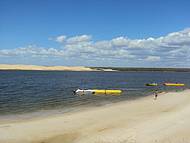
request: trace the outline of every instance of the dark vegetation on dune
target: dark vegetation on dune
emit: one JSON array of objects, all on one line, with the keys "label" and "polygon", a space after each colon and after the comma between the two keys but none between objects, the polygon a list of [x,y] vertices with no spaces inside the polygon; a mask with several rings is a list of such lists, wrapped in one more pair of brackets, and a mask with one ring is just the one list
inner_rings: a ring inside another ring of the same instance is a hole
[{"label": "dark vegetation on dune", "polygon": [[132,67],[126,67],[128,68],[124,67],[90,67],[90,68],[99,70],[110,69],[118,71],[164,71],[162,72],[166,71],[181,72],[190,72],[190,68],[144,68],[138,67],[140,68]]}]

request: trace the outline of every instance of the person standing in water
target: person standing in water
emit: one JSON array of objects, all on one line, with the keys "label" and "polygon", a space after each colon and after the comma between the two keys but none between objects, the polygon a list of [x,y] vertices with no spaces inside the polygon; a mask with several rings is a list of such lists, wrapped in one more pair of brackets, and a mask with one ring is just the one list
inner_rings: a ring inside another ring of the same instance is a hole
[{"label": "person standing in water", "polygon": [[158,95],[158,93],[156,89],[154,95],[154,100],[156,100]]}]

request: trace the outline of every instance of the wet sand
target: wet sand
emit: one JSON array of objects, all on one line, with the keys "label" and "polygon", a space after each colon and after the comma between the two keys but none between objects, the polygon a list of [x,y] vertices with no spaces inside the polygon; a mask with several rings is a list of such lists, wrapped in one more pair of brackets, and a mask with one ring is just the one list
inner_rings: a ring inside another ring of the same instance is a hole
[{"label": "wet sand", "polygon": [[153,96],[144,97],[133,101],[125,101],[104,106],[91,108],[89,109],[73,113],[68,113],[61,115],[39,119],[34,119],[23,121],[19,121],[3,123],[0,124],[0,143],[186,143],[190,142],[190,121],[189,123],[190,115],[190,90],[187,90],[179,92],[172,92],[159,94],[156,101]]}]

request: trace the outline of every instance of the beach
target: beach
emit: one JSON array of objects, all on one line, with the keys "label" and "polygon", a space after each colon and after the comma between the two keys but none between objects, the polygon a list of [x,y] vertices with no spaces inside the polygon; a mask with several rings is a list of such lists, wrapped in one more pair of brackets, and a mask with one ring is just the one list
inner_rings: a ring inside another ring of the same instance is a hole
[{"label": "beach", "polygon": [[154,100],[154,96],[143,97],[135,100],[124,101],[103,106],[90,108],[82,111],[74,112],[38,119],[34,119],[10,122],[0,124],[0,143],[129,143],[179,143],[185,143],[190,142],[190,138],[189,134],[190,130],[190,125],[189,121],[190,115],[190,90],[186,90],[178,92],[159,93],[157,100]]}]

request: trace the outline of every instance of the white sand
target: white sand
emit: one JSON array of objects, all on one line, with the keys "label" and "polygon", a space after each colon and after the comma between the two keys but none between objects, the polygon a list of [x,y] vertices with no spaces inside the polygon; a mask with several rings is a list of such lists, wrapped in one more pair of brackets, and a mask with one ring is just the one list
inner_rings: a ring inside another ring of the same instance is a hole
[{"label": "white sand", "polygon": [[92,69],[87,67],[79,66],[44,66],[28,65],[12,65],[4,64],[0,64],[0,70],[41,70],[52,71],[50,70],[57,71],[97,71],[96,69]]},{"label": "white sand", "polygon": [[182,92],[174,92],[162,94],[159,95],[157,100],[153,100],[153,96],[151,96],[132,101],[128,101],[112,104],[106,106],[93,108],[75,113],[70,113],[63,115],[41,119],[31,119],[30,121],[26,121],[0,124],[0,143],[190,143],[190,90],[186,90]]}]

